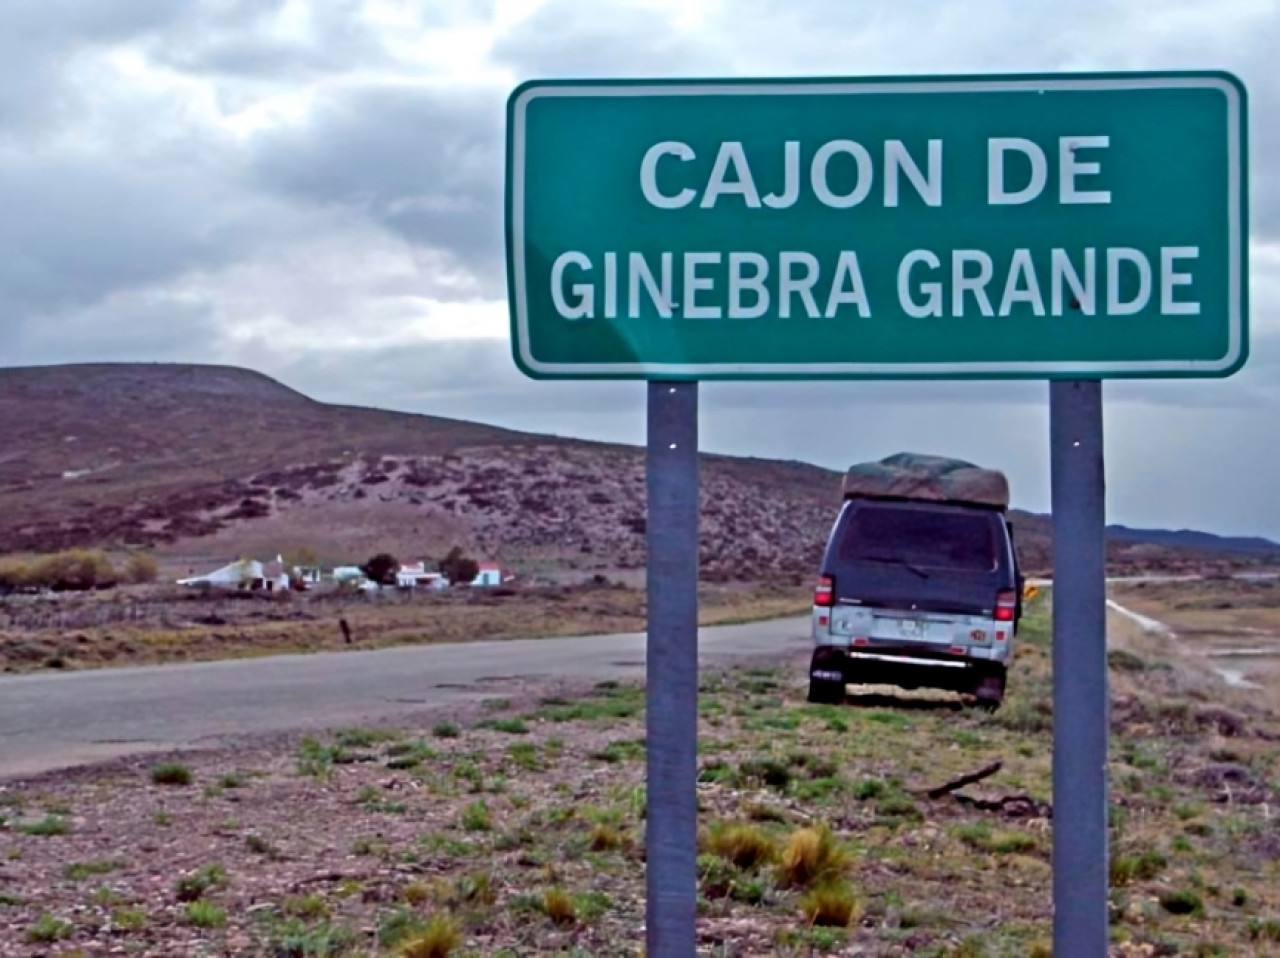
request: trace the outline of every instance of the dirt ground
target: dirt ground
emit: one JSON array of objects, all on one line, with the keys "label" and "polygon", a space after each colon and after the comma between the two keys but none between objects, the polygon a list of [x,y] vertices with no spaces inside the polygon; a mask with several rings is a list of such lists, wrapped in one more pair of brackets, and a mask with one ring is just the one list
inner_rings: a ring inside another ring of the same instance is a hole
[{"label": "dirt ground", "polygon": [[[195,956],[641,955],[644,914],[645,751],[642,689],[605,683],[590,688],[523,688],[470,714],[408,727],[337,729],[323,737],[251,743],[226,751],[142,758],[20,782],[0,790],[0,954]],[[944,695],[896,697],[861,688],[845,707],[806,704],[803,661],[705,675],[699,699],[699,948],[702,955],[1026,956],[1049,955],[1052,709],[1048,620],[1042,599],[1032,603],[1003,709],[989,716]],[[1161,639],[1139,629],[1118,637],[1112,652],[1112,955],[1259,955],[1280,953],[1279,716],[1253,695],[1161,652]],[[998,761],[999,769],[980,783],[931,799],[927,790]]]},{"label": "dirt ground", "polygon": [[[48,597],[19,596],[0,599],[0,670],[12,672],[208,660],[297,652],[336,651],[397,645],[638,632],[645,628],[645,591],[641,588],[607,580],[566,585],[431,592],[388,589],[384,594],[290,593],[203,594],[176,587],[127,587],[100,593],[69,593]],[[809,587],[763,584],[705,584],[700,591],[700,618],[703,625],[719,625],[804,614],[812,606]]]},{"label": "dirt ground", "polygon": [[1280,580],[1211,579],[1199,582],[1168,584],[1141,584],[1112,589],[1113,598],[1127,608],[1167,627],[1165,631],[1148,627],[1144,640],[1200,669],[1212,672],[1227,682],[1268,701],[1271,707],[1280,709]]}]

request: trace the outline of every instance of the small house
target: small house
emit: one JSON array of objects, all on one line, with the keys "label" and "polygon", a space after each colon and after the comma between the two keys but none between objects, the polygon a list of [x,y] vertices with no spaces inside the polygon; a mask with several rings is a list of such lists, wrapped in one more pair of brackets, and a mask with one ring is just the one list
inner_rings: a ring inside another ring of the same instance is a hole
[{"label": "small house", "polygon": [[365,578],[364,572],[357,566],[338,566],[333,569],[332,578],[334,582],[355,581],[357,582]]},{"label": "small house", "polygon": [[243,558],[204,575],[194,576],[177,580],[177,584],[190,587],[235,589],[260,588],[265,578],[263,564],[256,560]]},{"label": "small house", "polygon": [[501,568],[497,563],[489,562],[480,562],[479,567],[479,572],[470,585],[479,587],[501,586],[503,579]]},{"label": "small house", "polygon": [[396,574],[396,585],[401,588],[430,588],[437,589],[444,586],[445,580],[441,573],[427,570],[425,562],[421,561],[408,565],[402,564]]}]

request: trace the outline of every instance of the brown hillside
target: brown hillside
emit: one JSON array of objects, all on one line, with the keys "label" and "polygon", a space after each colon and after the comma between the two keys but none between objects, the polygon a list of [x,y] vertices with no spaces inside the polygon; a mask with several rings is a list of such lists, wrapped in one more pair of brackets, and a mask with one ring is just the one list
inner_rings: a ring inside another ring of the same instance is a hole
[{"label": "brown hillside", "polygon": [[[318,403],[259,373],[228,367],[162,364],[87,364],[0,369],[0,552],[47,551],[73,546],[154,546],[177,563],[308,547],[326,562],[361,561],[381,548],[406,557],[437,556],[457,542],[519,570],[640,568],[644,565],[645,491],[642,449],[532,435],[451,419]],[[792,579],[812,574],[839,500],[839,475],[808,464],[707,455],[702,466],[702,558],[708,579],[755,579],[780,573]],[[1113,568],[1129,570],[1202,565],[1196,555],[1129,541],[1111,546]],[[1048,523],[1042,516],[1014,516],[1023,563],[1033,575],[1048,567]]]}]

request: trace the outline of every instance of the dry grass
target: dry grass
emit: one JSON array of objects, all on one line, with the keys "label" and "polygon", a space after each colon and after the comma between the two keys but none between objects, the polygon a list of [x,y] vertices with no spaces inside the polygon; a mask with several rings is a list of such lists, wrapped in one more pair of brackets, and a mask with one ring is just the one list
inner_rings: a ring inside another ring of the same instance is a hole
[{"label": "dry grass", "polygon": [[848,866],[849,857],[827,825],[823,824],[816,827],[805,827],[797,830],[790,835],[781,854],[778,870],[778,879],[780,884],[787,887],[806,887],[838,878]]},{"label": "dry grass", "polygon": [[749,871],[774,861],[777,856],[777,848],[772,838],[760,827],[748,824],[718,822],[713,824],[705,840],[706,850],[728,861],[737,868]]},{"label": "dry grass", "polygon": [[550,888],[544,893],[542,903],[544,913],[555,925],[571,925],[577,921],[577,908],[572,896],[562,888]]},{"label": "dry grass", "polygon": [[810,924],[819,926],[846,927],[854,921],[859,911],[859,902],[848,882],[841,879],[829,879],[818,884],[803,895],[799,901],[800,908]]},{"label": "dry grass", "polygon": [[598,823],[592,828],[589,847],[594,852],[603,852],[617,850],[624,847],[625,838],[617,828],[604,823]]},{"label": "dry grass", "polygon": [[424,930],[401,945],[399,949],[399,958],[449,958],[464,943],[464,936],[457,922],[449,916],[437,915],[430,920]]}]

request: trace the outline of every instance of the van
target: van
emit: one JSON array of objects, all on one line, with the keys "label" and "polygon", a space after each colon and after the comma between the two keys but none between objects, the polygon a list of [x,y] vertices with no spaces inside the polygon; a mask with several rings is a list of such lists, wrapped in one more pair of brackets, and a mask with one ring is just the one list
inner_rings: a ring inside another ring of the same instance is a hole
[{"label": "van", "polygon": [[844,501],[826,544],[813,599],[809,702],[834,704],[843,702],[848,684],[887,684],[909,689],[928,687],[970,694],[977,705],[992,711],[1001,705],[1022,609],[1023,578],[1018,568],[1011,526],[1003,509],[977,504],[852,496]]}]

